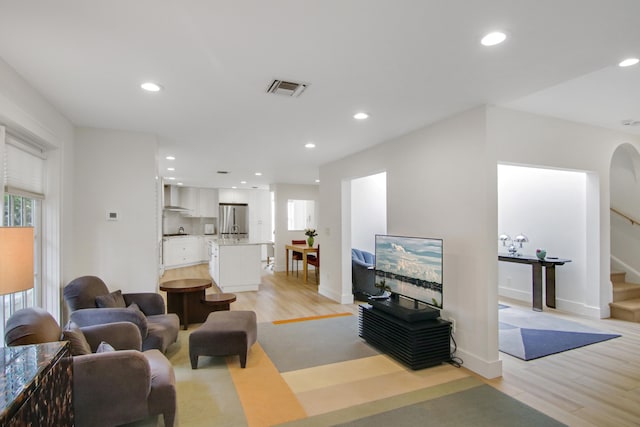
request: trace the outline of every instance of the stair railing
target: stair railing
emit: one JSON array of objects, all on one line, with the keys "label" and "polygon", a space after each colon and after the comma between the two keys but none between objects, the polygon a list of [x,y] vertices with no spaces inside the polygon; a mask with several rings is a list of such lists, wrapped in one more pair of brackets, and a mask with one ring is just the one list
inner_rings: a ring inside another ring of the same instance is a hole
[{"label": "stair railing", "polygon": [[610,210],[615,213],[629,221],[633,225],[640,225],[640,221],[637,220],[633,218],[628,215],[623,213],[615,208],[611,207],[610,206]]}]

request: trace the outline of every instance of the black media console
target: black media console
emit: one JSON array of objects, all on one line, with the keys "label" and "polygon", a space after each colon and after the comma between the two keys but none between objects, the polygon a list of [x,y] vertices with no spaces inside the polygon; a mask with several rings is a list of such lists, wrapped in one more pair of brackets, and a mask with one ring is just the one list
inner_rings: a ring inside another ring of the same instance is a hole
[{"label": "black media console", "polygon": [[451,323],[440,319],[434,319],[414,321],[407,321],[374,307],[366,305],[360,305],[359,336],[382,351],[390,355],[409,367],[415,370],[437,365],[450,360],[450,335]]}]

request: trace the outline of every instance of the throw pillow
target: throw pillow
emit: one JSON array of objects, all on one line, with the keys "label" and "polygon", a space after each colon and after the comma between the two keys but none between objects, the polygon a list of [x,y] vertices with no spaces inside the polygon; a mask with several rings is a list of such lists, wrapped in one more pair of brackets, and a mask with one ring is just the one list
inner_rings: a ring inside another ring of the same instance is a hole
[{"label": "throw pillow", "polygon": [[63,331],[62,339],[65,340],[70,341],[70,349],[72,356],[84,355],[92,353],[90,346],[81,330],[76,328],[68,329]]},{"label": "throw pillow", "polygon": [[102,341],[98,347],[96,351],[96,353],[110,352],[115,351],[114,347],[104,341]]},{"label": "throw pillow", "polygon": [[106,295],[96,296],[96,305],[100,308],[126,308],[126,304],[122,295],[121,290],[117,290]]},{"label": "throw pillow", "polygon": [[127,308],[131,310],[138,311],[142,313],[142,311],[136,303],[131,303]]}]

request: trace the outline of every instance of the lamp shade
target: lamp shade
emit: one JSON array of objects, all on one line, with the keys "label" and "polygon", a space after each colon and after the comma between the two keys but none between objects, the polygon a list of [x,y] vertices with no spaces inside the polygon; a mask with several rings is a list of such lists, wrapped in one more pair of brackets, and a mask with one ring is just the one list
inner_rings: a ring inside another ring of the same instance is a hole
[{"label": "lamp shade", "polygon": [[33,227],[0,227],[0,295],[8,294],[26,290],[33,288],[34,282],[34,231]]}]

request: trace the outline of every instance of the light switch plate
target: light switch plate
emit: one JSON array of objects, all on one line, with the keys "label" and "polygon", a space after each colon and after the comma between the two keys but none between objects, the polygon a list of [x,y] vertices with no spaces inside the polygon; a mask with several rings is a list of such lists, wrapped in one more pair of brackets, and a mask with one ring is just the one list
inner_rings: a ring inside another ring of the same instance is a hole
[{"label": "light switch plate", "polygon": [[119,218],[119,213],[114,211],[107,211],[106,215],[106,219],[109,221],[117,221]]}]

